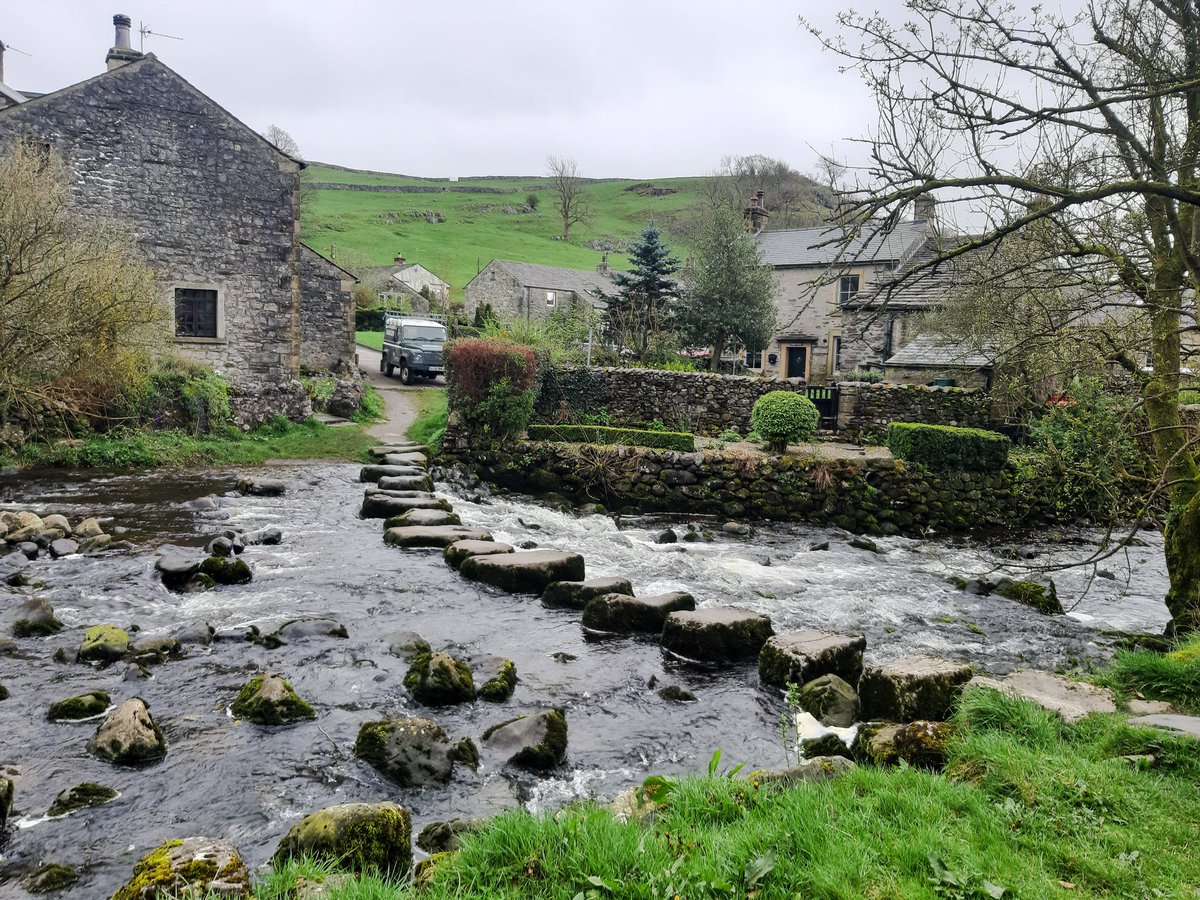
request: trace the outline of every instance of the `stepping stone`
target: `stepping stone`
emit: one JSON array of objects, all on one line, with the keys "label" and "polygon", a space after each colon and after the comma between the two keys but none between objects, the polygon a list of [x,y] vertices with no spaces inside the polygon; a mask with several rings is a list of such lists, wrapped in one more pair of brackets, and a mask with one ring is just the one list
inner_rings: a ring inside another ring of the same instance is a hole
[{"label": "stepping stone", "polygon": [[457,514],[437,509],[416,508],[396,517],[387,519],[388,527],[426,526],[461,525],[461,519]]},{"label": "stepping stone", "polygon": [[446,547],[443,555],[446,562],[451,568],[458,569],[466,559],[475,556],[502,553],[513,553],[515,548],[509,544],[491,541],[467,540],[460,540]]},{"label": "stepping stone", "polygon": [[197,573],[203,560],[181,550],[172,550],[164,552],[156,562],[156,568],[164,584],[169,588],[176,589],[181,588]]},{"label": "stepping stone", "polygon": [[759,674],[763,683],[783,687],[789,683],[803,685],[823,675],[836,675],[850,685],[858,684],[863,668],[863,655],[866,644],[864,637],[839,634],[820,630],[807,629],[771,637],[764,646],[759,657]]},{"label": "stepping stone", "polygon": [[378,485],[381,490],[406,490],[433,491],[432,480],[427,476],[386,476],[379,479]]},{"label": "stepping stone", "polygon": [[444,548],[461,540],[484,541],[491,541],[490,533],[481,529],[452,525],[450,526],[412,526],[388,528],[384,533],[384,542],[389,545],[407,548]]},{"label": "stepping stone", "polygon": [[376,465],[363,466],[360,472],[360,481],[375,483],[382,477],[393,476],[402,476],[421,475],[425,474],[423,467],[416,466],[411,464],[401,465]]},{"label": "stepping stone", "polygon": [[983,686],[990,687],[1031,702],[1058,715],[1067,723],[1074,723],[1093,713],[1115,713],[1117,709],[1112,693],[1106,689],[1093,685],[1075,681],[1057,674],[1032,670],[1026,670],[1013,673],[1000,680],[977,676],[968,681],[965,689]]},{"label": "stepping stone", "polygon": [[553,550],[531,550],[498,555],[474,556],[464,561],[459,570],[465,577],[490,584],[513,593],[530,593],[540,595],[551,582],[567,580],[583,580],[585,576],[585,565],[583,557],[578,554]]},{"label": "stepping stone", "polygon": [[675,611],[695,610],[695,600],[690,593],[676,591],[653,596],[639,598],[617,593],[607,594],[590,600],[583,610],[582,627],[595,631],[613,633],[648,632],[656,633],[661,632],[668,615]]},{"label": "stepping stone", "polygon": [[715,662],[729,662],[757,656],[773,632],[769,617],[743,609],[728,607],[718,607],[691,611],[672,612],[665,620],[661,642],[665,650],[687,659]]},{"label": "stepping stone", "polygon": [[79,552],[79,546],[77,542],[73,540],[65,538],[61,538],[50,542],[49,550],[51,557],[56,559],[75,554]]},{"label": "stepping stone", "polygon": [[382,489],[374,485],[369,485],[364,491],[364,497],[373,496],[381,496],[407,498],[433,498],[437,496],[432,490],[418,490]]},{"label": "stepping stone", "polygon": [[423,468],[427,466],[427,456],[423,453],[410,452],[406,453],[399,453],[389,454],[383,458],[384,465],[407,466],[415,466]]},{"label": "stepping stone", "polygon": [[564,581],[551,583],[542,594],[542,601],[545,606],[556,608],[566,608],[582,610],[590,600],[609,594],[621,594],[633,597],[634,592],[629,579],[614,577],[607,577],[578,581]]},{"label": "stepping stone", "polygon": [[1150,727],[1177,732],[1200,740],[1200,717],[1177,714],[1155,714],[1128,719],[1128,724],[1133,726]]},{"label": "stepping stone", "polygon": [[389,455],[412,452],[424,452],[425,448],[423,445],[409,443],[384,446],[379,446],[371,448],[368,452],[371,457],[377,459],[382,459]]},{"label": "stepping stone", "polygon": [[238,491],[244,495],[270,497],[283,496],[287,491],[287,482],[281,479],[247,477],[239,480],[237,486]]},{"label": "stepping stone", "polygon": [[970,666],[926,655],[916,655],[878,666],[869,666],[864,671],[858,687],[863,718],[900,722],[910,722],[918,720],[944,721],[951,713],[955,700],[972,675]]},{"label": "stepping stone", "polygon": [[434,509],[449,512],[453,510],[445,499],[421,497],[397,497],[384,494],[370,494],[365,496],[359,515],[364,519],[377,518],[387,519],[392,516],[397,516],[413,509]]}]

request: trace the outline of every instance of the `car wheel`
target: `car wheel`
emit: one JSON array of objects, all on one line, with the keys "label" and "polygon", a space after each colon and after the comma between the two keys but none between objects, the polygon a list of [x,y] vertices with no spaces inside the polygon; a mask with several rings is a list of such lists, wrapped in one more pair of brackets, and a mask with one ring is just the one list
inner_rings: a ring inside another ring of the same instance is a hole
[{"label": "car wheel", "polygon": [[384,374],[389,378],[393,376],[395,366],[387,362],[383,367]]},{"label": "car wheel", "polygon": [[407,365],[403,364],[402,363],[400,371],[400,379],[403,385],[410,385],[412,382],[412,375],[410,370]]}]

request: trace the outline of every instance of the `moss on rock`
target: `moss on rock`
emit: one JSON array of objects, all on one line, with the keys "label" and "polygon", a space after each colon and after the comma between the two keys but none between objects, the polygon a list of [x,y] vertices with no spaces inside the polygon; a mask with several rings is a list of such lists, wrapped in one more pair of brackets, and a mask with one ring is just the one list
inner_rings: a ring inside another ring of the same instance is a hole
[{"label": "moss on rock", "polygon": [[77,656],[78,661],[109,663],[122,658],[128,650],[130,638],[126,631],[109,624],[101,624],[90,627],[86,631]]},{"label": "moss on rock", "polygon": [[53,703],[48,712],[48,718],[52,721],[69,721],[86,719],[104,713],[112,703],[108,692],[96,690]]},{"label": "moss on rock", "polygon": [[469,737],[463,737],[454,747],[452,753],[455,762],[465,765],[473,771],[477,771],[480,764],[480,759],[478,747]]},{"label": "moss on rock", "polygon": [[475,700],[475,691],[471,669],[466,662],[441,651],[433,653],[420,653],[415,656],[404,679],[404,684],[418,702],[432,706],[438,706],[469,702]]},{"label": "moss on rock", "polygon": [[208,576],[217,584],[230,585],[246,584],[251,582],[252,574],[249,565],[243,560],[237,558],[213,556],[205,560],[200,566],[200,574]]},{"label": "moss on rock", "polygon": [[555,708],[531,715],[518,717],[489,728],[481,737],[487,749],[505,754],[507,762],[516,766],[538,772],[549,771],[565,761],[568,743],[566,716],[562,709]]},{"label": "moss on rock", "polygon": [[131,879],[113,894],[112,900],[162,900],[183,896],[203,897],[212,894],[223,897],[250,897],[253,891],[248,870],[236,849],[224,841],[199,837],[167,841],[147,854],[135,865]]},{"label": "moss on rock", "polygon": [[444,729],[434,721],[421,718],[404,718],[368,722],[361,724],[354,748],[354,755],[371,765],[390,780],[404,787],[419,786],[430,783],[445,783],[450,778],[457,753]]},{"label": "moss on rock", "polygon": [[378,871],[393,876],[404,875],[412,866],[411,833],[411,817],[407,809],[395,803],[351,803],[334,806],[307,815],[294,826],[281,841],[274,858],[278,862],[296,858],[307,857],[333,861],[337,867],[353,872]]},{"label": "moss on rock", "polygon": [[107,716],[89,742],[87,749],[99,758],[116,765],[138,765],[158,761],[166,755],[167,743],[161,729],[150,715],[148,705],[140,698],[134,698],[121,704]]},{"label": "moss on rock", "polygon": [[1055,585],[1051,582],[1048,586],[1027,580],[1020,580],[1000,584],[996,589],[997,594],[1048,615],[1062,615],[1064,610],[1057,596]]},{"label": "moss on rock", "polygon": [[25,889],[32,894],[52,893],[63,890],[74,884],[78,879],[78,874],[74,866],[52,863],[46,863],[35,870],[25,879]]},{"label": "moss on rock", "polygon": [[254,676],[241,690],[233,702],[231,708],[234,715],[260,725],[270,726],[283,725],[316,718],[316,714],[311,705],[300,697],[289,682],[274,673]]},{"label": "moss on rock", "polygon": [[79,809],[97,807],[109,802],[118,796],[118,792],[113,788],[94,782],[85,782],[61,792],[55,799],[48,810],[48,815],[52,817],[64,815]]},{"label": "moss on rock", "polygon": [[517,682],[516,665],[510,660],[505,659],[500,663],[498,672],[494,676],[483,683],[479,690],[479,695],[482,699],[493,702],[502,702],[512,696]]}]

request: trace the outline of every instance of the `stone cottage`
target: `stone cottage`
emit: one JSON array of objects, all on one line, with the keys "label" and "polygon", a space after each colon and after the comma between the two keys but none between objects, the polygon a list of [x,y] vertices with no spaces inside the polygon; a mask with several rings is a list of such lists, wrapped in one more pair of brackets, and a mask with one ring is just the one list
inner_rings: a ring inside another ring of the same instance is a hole
[{"label": "stone cottage", "polygon": [[775,332],[764,351],[747,355],[747,367],[774,378],[801,378],[814,383],[835,380],[839,374],[852,371],[863,362],[863,354],[850,358],[848,343],[857,337],[844,334],[843,310],[860,295],[887,279],[892,272],[904,266],[934,228],[932,206],[922,205],[912,221],[899,223],[889,228],[869,222],[851,237],[837,225],[773,231],[765,230],[766,217],[761,198],[756,196],[746,214],[764,262],[774,268],[776,317]]},{"label": "stone cottage", "polygon": [[407,300],[415,312],[428,313],[430,309],[431,302],[444,308],[449,301],[450,293],[450,284],[418,263],[408,262],[402,254],[396,254],[392,268],[386,269],[387,277],[380,289],[381,297],[398,300]]},{"label": "stone cottage", "polygon": [[473,316],[479,307],[487,303],[501,320],[509,320],[519,318],[545,320],[556,310],[577,308],[587,305],[597,309],[603,309],[603,302],[595,296],[595,291],[614,295],[617,291],[606,262],[602,262],[595,271],[579,270],[493,259],[464,288],[466,314]]},{"label": "stone cottage", "polygon": [[0,153],[18,139],[32,141],[61,153],[72,173],[71,201],[80,212],[127,227],[163,286],[163,301],[176,310],[173,348],[180,357],[208,366],[227,377],[234,390],[234,420],[245,428],[278,414],[299,419],[311,411],[308,398],[298,380],[302,367],[316,370],[345,369],[354,361],[352,277],[300,243],[298,216],[301,161],[288,157],[155,57],[130,48],[130,18],[115,15],[116,39],[106,58],[107,72],[42,96],[5,89],[0,110]]}]

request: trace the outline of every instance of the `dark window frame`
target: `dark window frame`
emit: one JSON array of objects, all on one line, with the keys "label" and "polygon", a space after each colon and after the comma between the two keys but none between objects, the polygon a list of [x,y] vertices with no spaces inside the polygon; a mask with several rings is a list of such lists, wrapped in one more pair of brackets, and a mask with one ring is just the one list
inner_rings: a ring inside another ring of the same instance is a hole
[{"label": "dark window frame", "polygon": [[176,287],[174,293],[175,306],[174,313],[176,338],[184,340],[217,340],[220,336],[220,298],[218,289],[208,288]]}]

